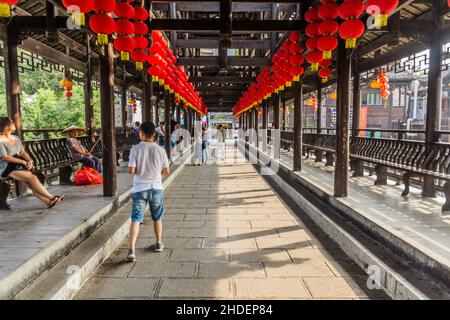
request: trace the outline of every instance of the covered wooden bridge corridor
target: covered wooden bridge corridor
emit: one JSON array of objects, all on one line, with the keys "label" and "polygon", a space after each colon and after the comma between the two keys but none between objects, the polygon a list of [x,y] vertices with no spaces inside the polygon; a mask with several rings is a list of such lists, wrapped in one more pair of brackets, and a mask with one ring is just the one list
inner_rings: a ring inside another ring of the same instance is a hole
[{"label": "covered wooden bridge corridor", "polygon": [[[33,171],[53,194],[67,194],[64,202],[52,210],[42,209],[23,184],[7,179],[0,180],[0,207],[10,211],[0,211],[0,299],[450,299],[450,46],[449,1],[413,0],[387,1],[367,0],[191,1],[109,0],[101,1],[47,0],[0,1],[0,65],[5,70],[6,112],[13,121],[35,166]],[[29,70],[64,73],[66,96],[71,97],[72,84],[83,86],[86,135],[79,140],[103,161],[103,186],[74,186],[70,181],[76,166],[71,159],[59,129],[24,128],[27,111],[21,106],[26,98],[20,88],[21,78]],[[136,120],[163,123],[165,150],[170,161],[171,173],[164,181],[164,252],[152,253],[154,239],[152,220],[146,216],[137,243],[136,262],[126,263],[132,180],[126,169],[131,147],[139,142],[132,128]],[[220,132],[208,124],[208,116],[219,113],[233,113],[234,123],[225,133],[223,155],[219,158]],[[191,165],[203,140],[208,142],[209,160],[202,166]],[[175,124],[181,124],[184,140],[175,147],[171,145]],[[96,109],[101,115],[101,122],[94,123]],[[202,138],[202,127],[208,129]]]}]

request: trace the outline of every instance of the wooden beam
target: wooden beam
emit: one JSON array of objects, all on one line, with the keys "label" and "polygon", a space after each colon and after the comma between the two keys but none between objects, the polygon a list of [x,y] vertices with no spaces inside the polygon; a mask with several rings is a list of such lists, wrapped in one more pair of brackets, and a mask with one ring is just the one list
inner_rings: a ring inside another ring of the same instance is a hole
[{"label": "wooden beam", "polygon": [[[207,32],[219,31],[223,28],[220,19],[154,19],[150,21],[150,30],[158,30],[165,31],[176,30],[180,32],[192,32],[190,31]],[[242,31],[249,32],[279,32],[296,31],[304,29],[306,25],[303,20],[233,20],[233,31],[242,32]]]},{"label": "wooden beam", "polygon": [[[214,2],[196,1],[192,1],[188,2],[180,2],[176,3],[176,11],[210,12],[219,12],[220,8],[219,7],[218,1]],[[233,1],[232,11],[235,13],[252,12],[270,12],[272,4],[270,3],[236,3],[236,1]],[[280,12],[292,11],[296,9],[296,4],[284,3],[279,4]],[[153,3],[153,10],[165,11],[169,11],[169,3]]]},{"label": "wooden beam", "polygon": [[92,136],[94,129],[95,125],[94,120],[94,109],[93,111],[94,103],[93,99],[92,78],[92,65],[91,61],[92,57],[89,53],[90,53],[90,36],[87,32],[85,37],[86,41],[88,55],[88,58],[86,66],[86,70],[84,76],[84,88],[85,110],[85,124],[88,134]]},{"label": "wooden beam", "polygon": [[250,78],[238,77],[230,76],[220,77],[205,76],[201,77],[194,77],[189,79],[190,82],[195,83],[221,83],[219,84],[226,83],[243,83],[248,84],[253,82],[257,79],[255,78]]},{"label": "wooden beam", "polygon": [[101,109],[102,139],[102,146],[103,175],[104,179],[103,188],[103,195],[106,197],[114,197],[117,193],[117,179],[116,156],[116,142],[114,116],[114,103],[113,99],[114,93],[114,61],[113,59],[114,51],[112,43],[110,43],[104,47],[104,54],[100,54],[100,87]]},{"label": "wooden beam", "polygon": [[295,91],[294,96],[294,122],[293,135],[294,133],[293,142],[294,146],[293,147],[293,171],[301,171],[302,167],[302,130],[303,132],[302,125],[302,120],[303,98],[303,87],[300,83],[296,83],[294,86]]},{"label": "wooden beam", "polygon": [[[177,39],[177,48],[197,48],[214,49],[219,48],[219,39]],[[270,49],[270,40],[251,40],[231,39],[231,43],[230,48],[235,49]]]},{"label": "wooden beam", "polygon": [[[212,57],[200,57],[188,58],[182,57],[177,59],[177,65],[188,66],[219,66],[219,57],[214,56]],[[265,66],[270,64],[269,60],[265,58],[258,58],[236,57],[229,57],[228,62],[230,66]]]},{"label": "wooden beam", "polygon": [[165,130],[164,146],[169,162],[171,159],[171,113],[170,115],[171,107],[171,97],[170,93],[166,90],[165,89],[164,108],[164,132]]},{"label": "wooden beam", "polygon": [[336,160],[334,176],[334,197],[346,197],[347,195],[348,172],[349,160],[349,104],[350,90],[351,68],[351,61],[346,54],[345,44],[341,42],[338,49],[337,76],[338,74],[336,117],[336,151],[335,149]]},{"label": "wooden beam", "polygon": [[26,38],[28,39],[24,40],[20,46],[22,48],[40,55],[51,62],[72,67],[82,72],[86,72],[86,63],[83,62],[63,53],[60,51],[40,42],[36,40],[31,38]]},{"label": "wooden beam", "polygon": [[23,140],[21,107],[20,98],[21,94],[19,76],[18,62],[17,41],[16,34],[8,30],[7,33],[6,47],[5,68],[6,97],[7,99],[7,109],[8,117],[14,121],[16,128],[16,134]]}]

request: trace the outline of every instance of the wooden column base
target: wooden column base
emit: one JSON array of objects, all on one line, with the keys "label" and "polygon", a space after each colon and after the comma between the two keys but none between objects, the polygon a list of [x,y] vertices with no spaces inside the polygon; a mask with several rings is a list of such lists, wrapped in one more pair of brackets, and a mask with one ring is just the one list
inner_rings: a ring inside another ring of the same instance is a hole
[{"label": "wooden column base", "polygon": [[334,153],[332,152],[326,152],[325,155],[326,162],[325,166],[333,166],[334,164]]},{"label": "wooden column base", "polygon": [[315,162],[323,162],[323,151],[317,150],[314,151],[315,155]]},{"label": "wooden column base", "polygon": [[364,175],[364,164],[362,160],[350,160],[350,165],[352,170],[354,171],[352,177],[363,177]]},{"label": "wooden column base", "polygon": [[375,181],[375,185],[387,185],[387,167],[380,165],[376,165],[375,168],[375,172],[377,176],[377,178]]},{"label": "wooden column base", "polygon": [[61,185],[72,185],[73,183],[71,179],[73,168],[72,166],[67,166],[59,169],[59,181]]}]

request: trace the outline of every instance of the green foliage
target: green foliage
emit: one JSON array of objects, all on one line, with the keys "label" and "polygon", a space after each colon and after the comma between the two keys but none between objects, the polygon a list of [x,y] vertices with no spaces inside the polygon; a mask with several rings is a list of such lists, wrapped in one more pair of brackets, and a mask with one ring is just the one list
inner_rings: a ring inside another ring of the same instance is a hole
[{"label": "green foliage", "polygon": [[[23,124],[23,128],[28,129],[60,129],[73,125],[85,127],[85,123],[84,108],[85,110],[84,91],[83,85],[75,83],[72,91],[73,95],[69,100],[64,95],[64,90],[58,85],[64,74],[56,71],[51,73],[40,70],[28,71],[20,74],[21,94],[21,104]],[[0,115],[7,115],[5,79],[4,69],[0,67]],[[101,127],[100,114],[100,103],[99,90],[94,90],[93,93],[95,127]],[[26,138],[30,139],[38,137],[29,134]]]}]

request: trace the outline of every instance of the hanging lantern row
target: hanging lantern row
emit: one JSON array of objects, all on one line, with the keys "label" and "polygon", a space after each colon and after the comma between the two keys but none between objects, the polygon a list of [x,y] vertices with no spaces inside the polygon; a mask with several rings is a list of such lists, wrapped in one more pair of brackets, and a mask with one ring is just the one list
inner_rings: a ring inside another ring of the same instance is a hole
[{"label": "hanging lantern row", "polygon": [[65,95],[66,98],[71,98],[73,95],[72,91],[73,89],[73,81],[65,77],[65,78],[61,80],[59,84],[65,91],[64,95]]},{"label": "hanging lantern row", "polygon": [[377,73],[377,80],[371,82],[370,84],[371,88],[376,89],[380,89],[380,94],[383,99],[386,100],[388,99],[391,93],[389,90],[390,88],[389,83],[389,79],[385,71],[383,70],[382,70]]},{"label": "hanging lantern row", "polygon": [[248,89],[239,100],[233,109],[233,113],[238,116],[250,109],[254,108],[258,109],[260,104],[266,99],[272,96],[273,93],[277,93],[287,87],[291,86],[293,81],[299,81],[304,72],[304,68],[302,66],[304,62],[303,52],[304,50],[300,45],[300,34],[297,32],[292,32],[289,37],[282,45],[280,49],[276,52],[272,58],[273,67],[265,67],[257,77],[255,82],[250,85]]},{"label": "hanging lantern row", "polygon": [[171,93],[174,93],[176,102],[179,101],[177,104],[181,103],[181,101],[186,105],[194,110],[201,115],[206,115],[208,110],[200,96],[192,84],[188,81],[188,77],[182,66],[175,66],[176,58],[162,35],[159,31],[152,31],[152,37],[153,41],[152,45],[149,49],[150,54],[147,61],[152,65],[148,69],[148,73],[152,76],[152,80],[158,83]]}]

